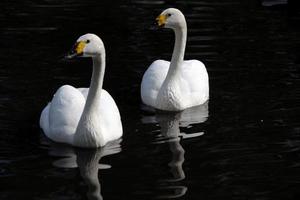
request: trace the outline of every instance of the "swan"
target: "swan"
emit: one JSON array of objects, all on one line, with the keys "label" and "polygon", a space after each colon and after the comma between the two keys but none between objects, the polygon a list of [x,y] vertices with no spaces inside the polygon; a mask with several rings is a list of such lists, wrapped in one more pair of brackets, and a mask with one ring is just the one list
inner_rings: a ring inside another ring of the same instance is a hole
[{"label": "swan", "polygon": [[143,76],[141,84],[141,96],[143,103],[160,110],[171,111],[180,111],[190,107],[200,105],[206,102],[209,98],[209,78],[204,64],[198,60],[188,60],[184,61],[184,57],[187,35],[187,27],[185,18],[179,9],[172,8],[168,8],[161,13],[156,19],[159,27],[168,28],[172,29],[175,33],[175,43],[171,61],[159,60],[154,61],[146,71]]},{"label": "swan", "polygon": [[122,125],[119,111],[117,106],[110,94],[102,88],[105,69],[105,49],[102,41],[96,34],[85,34],[78,39],[71,52],[68,58],[79,57],[92,57],[93,63],[93,70],[90,88],[75,88],[69,85],[64,85],[59,88],[55,94],[52,100],[42,111],[40,119],[40,126],[47,137],[56,142],[65,143],[78,147],[93,148],[101,147],[110,141],[118,139],[122,136]]}]

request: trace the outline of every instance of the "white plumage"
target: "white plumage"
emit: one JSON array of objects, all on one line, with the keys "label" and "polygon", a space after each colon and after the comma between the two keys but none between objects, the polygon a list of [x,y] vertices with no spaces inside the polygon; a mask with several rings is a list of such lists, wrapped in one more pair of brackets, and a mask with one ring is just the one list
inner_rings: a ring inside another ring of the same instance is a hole
[{"label": "white plumage", "polygon": [[209,81],[206,69],[203,63],[197,60],[189,60],[183,61],[186,42],[186,38],[187,30],[184,16],[178,9],[170,8],[161,13],[161,15],[157,18],[159,26],[173,29],[175,33],[175,44],[171,62],[163,60],[157,60],[153,62],[144,74],[141,85],[141,98],[144,103],[157,109],[169,111],[178,111],[205,103],[209,97]]},{"label": "white plumage", "polygon": [[[173,82],[173,84],[166,87],[165,92],[161,91],[163,83],[165,80],[169,69],[170,63],[169,61],[161,60],[155,60],[150,66],[145,73],[143,77],[141,87],[141,91],[142,101],[146,104],[161,110],[183,110],[187,108],[202,104],[206,102],[209,96],[208,76],[205,67],[203,63],[197,60],[192,60],[184,61],[179,71],[180,73]],[[158,99],[158,95],[160,91],[162,96]]]},{"label": "white plumage", "polygon": [[84,47],[81,52],[80,47],[74,50],[76,54],[93,58],[94,64],[93,74],[90,88],[78,88],[78,89],[68,85],[61,86],[55,94],[52,100],[44,109],[41,114],[40,125],[47,137],[54,141],[81,147],[97,147],[104,146],[107,142],[118,139],[122,136],[122,125],[118,108],[113,99],[108,92],[102,89],[102,85],[105,65],[105,53],[104,46],[100,38],[93,34],[86,34],[78,39],[77,46],[84,41]]}]

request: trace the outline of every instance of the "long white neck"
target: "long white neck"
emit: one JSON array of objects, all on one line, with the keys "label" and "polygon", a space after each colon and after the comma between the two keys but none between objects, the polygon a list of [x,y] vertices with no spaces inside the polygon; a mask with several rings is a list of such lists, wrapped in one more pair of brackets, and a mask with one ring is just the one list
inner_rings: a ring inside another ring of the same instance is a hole
[{"label": "long white neck", "polygon": [[99,116],[99,110],[100,100],[102,89],[104,75],[105,69],[105,50],[100,55],[93,57],[93,72],[89,90],[84,109],[80,119],[75,133],[73,142],[75,146],[86,147],[90,147],[92,146],[97,147],[101,146],[103,141],[103,137],[100,132],[101,131],[99,125],[99,120],[101,120],[101,116]]},{"label": "long white neck", "polygon": [[101,92],[102,92],[103,81],[104,77],[105,69],[105,52],[101,53],[103,54],[93,57],[93,71],[89,90],[84,109],[82,116],[83,118],[85,114],[86,115],[90,115],[94,112],[98,112],[96,108],[99,108]]},{"label": "long white neck", "polygon": [[167,80],[171,79],[174,76],[176,76],[179,70],[179,69],[183,62],[184,58],[186,44],[187,34],[187,28],[186,23],[187,22],[183,21],[182,26],[174,28],[175,36],[175,43],[174,47],[171,61],[170,66],[166,79]]}]

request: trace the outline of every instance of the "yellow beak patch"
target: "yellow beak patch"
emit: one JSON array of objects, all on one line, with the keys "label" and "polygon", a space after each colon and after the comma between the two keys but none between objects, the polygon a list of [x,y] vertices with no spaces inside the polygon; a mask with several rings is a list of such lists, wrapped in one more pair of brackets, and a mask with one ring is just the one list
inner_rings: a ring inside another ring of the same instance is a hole
[{"label": "yellow beak patch", "polygon": [[79,41],[81,42],[78,42],[75,48],[76,55],[77,54],[82,54],[86,44],[84,41]]},{"label": "yellow beak patch", "polygon": [[167,15],[160,15],[156,18],[158,25],[158,26],[162,26],[165,25],[167,17],[165,16]]}]

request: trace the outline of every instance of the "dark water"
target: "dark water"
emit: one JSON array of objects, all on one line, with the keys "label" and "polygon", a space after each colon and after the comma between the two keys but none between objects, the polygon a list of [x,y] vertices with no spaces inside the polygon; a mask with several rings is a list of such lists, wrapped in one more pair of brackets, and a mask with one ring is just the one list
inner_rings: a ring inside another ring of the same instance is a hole
[{"label": "dark water", "polygon": [[[181,199],[297,199],[300,195],[300,80],[299,76],[300,50],[300,5],[296,0],[261,1],[257,0],[155,1],[134,0],[130,1],[94,0],[81,1],[73,0],[30,0],[23,1],[5,0],[0,2],[1,41],[0,70],[0,199]],[[78,87],[88,87],[91,74],[91,60],[81,59],[70,63],[60,60],[79,36],[88,32],[96,33],[103,39],[107,50],[107,66],[104,86],[116,100],[122,116],[124,135],[122,140],[98,150],[84,150],[51,143],[45,139],[38,125],[39,116],[42,109],[60,85],[69,84]],[[210,78],[210,104],[177,114],[153,114],[143,109],[139,95],[139,86],[143,73],[152,61],[159,58],[170,59],[173,45],[173,34],[169,31],[154,31],[149,28],[158,14],[167,7],[177,7],[185,13],[188,24],[188,38],[186,59],[194,58],[202,60],[206,64]]]}]

